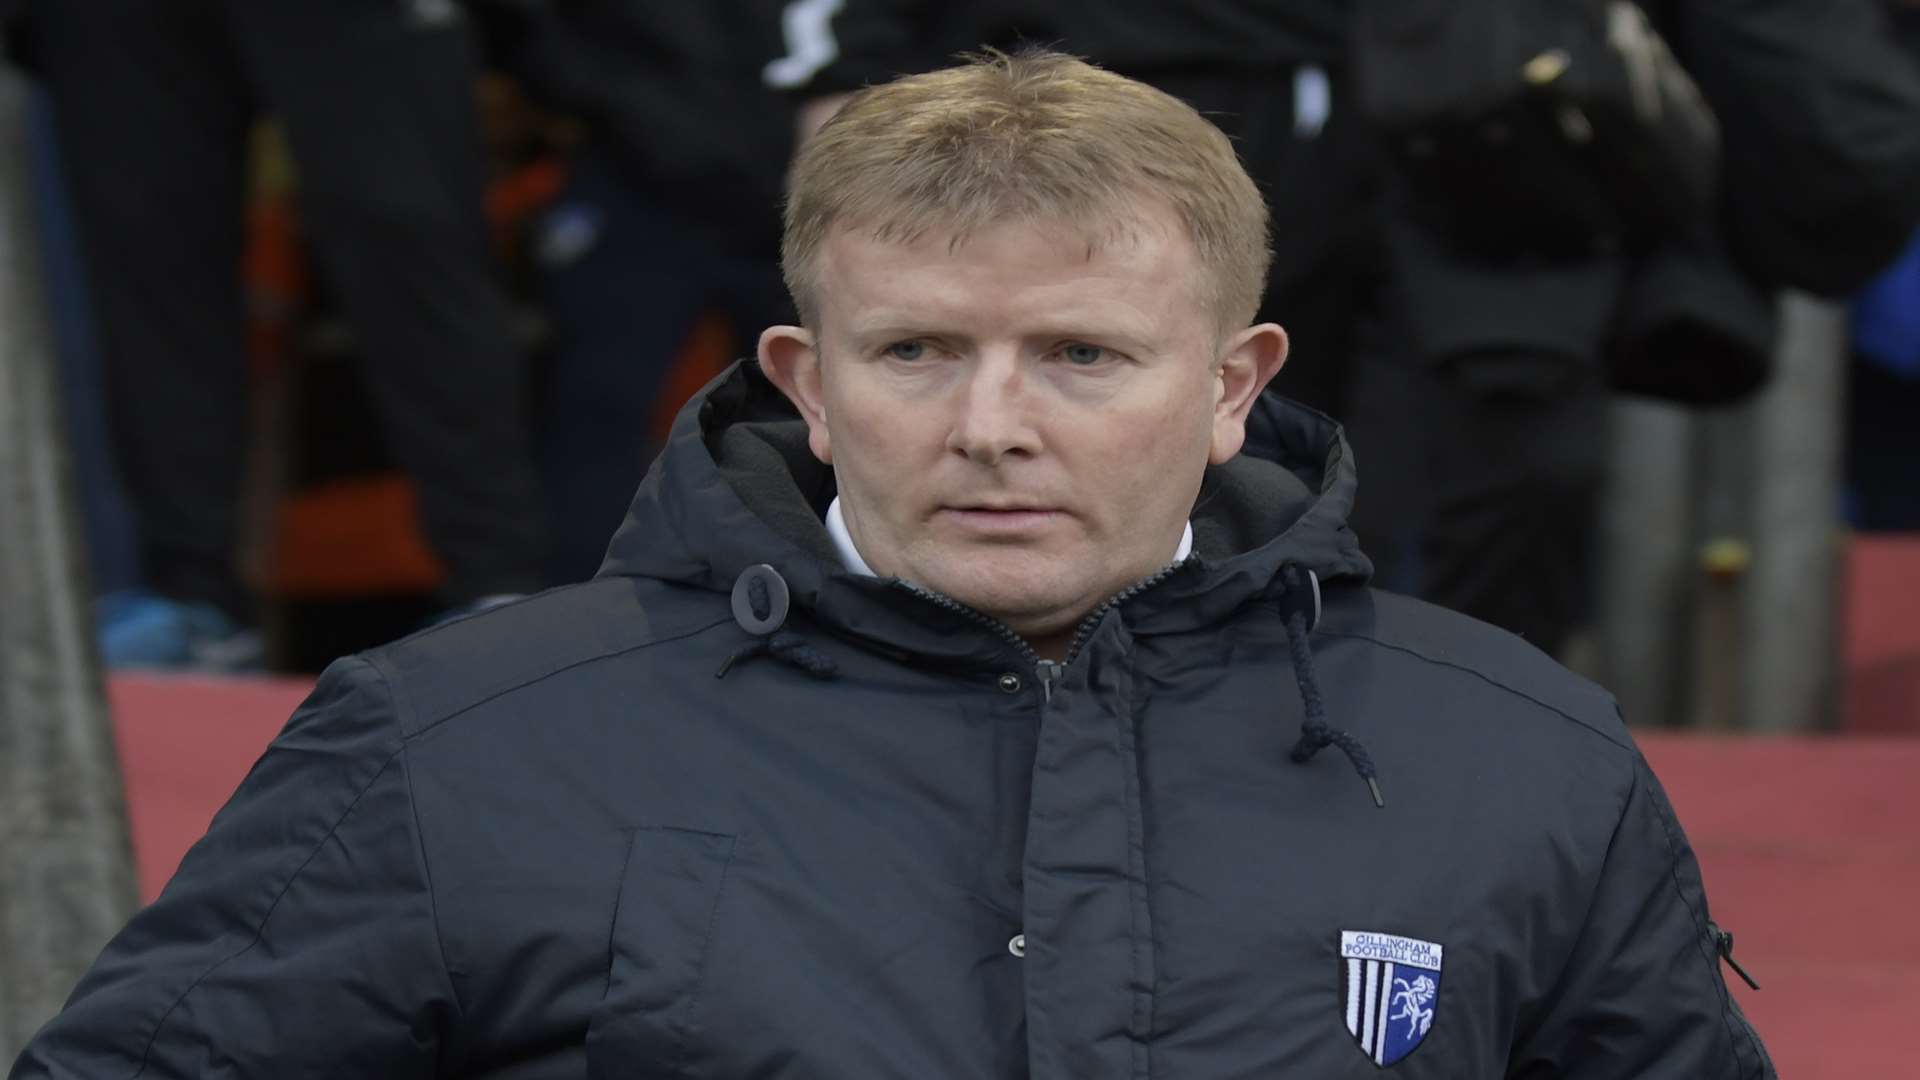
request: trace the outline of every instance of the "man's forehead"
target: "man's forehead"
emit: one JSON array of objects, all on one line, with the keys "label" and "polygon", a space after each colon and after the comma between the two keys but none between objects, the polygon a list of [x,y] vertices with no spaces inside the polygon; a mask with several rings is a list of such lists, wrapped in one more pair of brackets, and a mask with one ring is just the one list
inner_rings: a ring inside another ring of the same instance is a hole
[{"label": "man's forehead", "polygon": [[1056,314],[1062,322],[1121,319],[1136,324],[1147,318],[1176,314],[1168,309],[1180,303],[1197,305],[1195,252],[1178,225],[1136,217],[1089,226],[1070,220],[1004,220],[971,231],[932,225],[911,235],[889,234],[870,225],[854,224],[834,230],[822,245],[817,285],[823,305],[848,321],[840,328],[854,333],[905,328],[932,317],[984,311],[1040,319]]}]

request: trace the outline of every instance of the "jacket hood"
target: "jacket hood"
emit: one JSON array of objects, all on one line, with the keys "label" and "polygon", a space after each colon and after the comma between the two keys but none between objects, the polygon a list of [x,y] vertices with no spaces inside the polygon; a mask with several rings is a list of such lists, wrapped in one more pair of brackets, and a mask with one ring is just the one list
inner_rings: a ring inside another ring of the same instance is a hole
[{"label": "jacket hood", "polygon": [[[1008,644],[964,613],[936,605],[895,580],[863,577],[843,569],[823,520],[837,489],[832,469],[811,455],[804,420],[753,360],[743,360],[719,376],[680,410],[666,446],[640,486],[597,577],[644,577],[728,594],[747,567],[768,563],[786,580],[793,603],[835,634],[860,638],[885,651],[982,664],[1004,664]],[[1258,597],[1278,597],[1287,565],[1313,571],[1322,583],[1364,581],[1372,570],[1347,522],[1357,483],[1352,456],[1339,426],[1323,414],[1270,394],[1263,394],[1250,415],[1245,448],[1232,462],[1208,468],[1193,512],[1194,554],[1152,588],[1127,600],[1127,619],[1141,632],[1171,632],[1212,623]]]}]

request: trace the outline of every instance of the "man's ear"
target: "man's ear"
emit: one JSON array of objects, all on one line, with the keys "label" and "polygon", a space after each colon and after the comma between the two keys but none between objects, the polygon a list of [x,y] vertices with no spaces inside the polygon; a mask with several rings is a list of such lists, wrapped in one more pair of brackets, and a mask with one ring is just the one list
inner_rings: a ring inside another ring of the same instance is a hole
[{"label": "man's ear", "polygon": [[824,463],[832,465],[831,451],[822,386],[821,363],[813,334],[802,326],[779,325],[767,328],[760,336],[757,355],[762,369],[770,379],[797,408],[809,427],[809,445],[816,457]]},{"label": "man's ear", "polygon": [[1242,330],[1224,343],[1216,374],[1216,399],[1209,459],[1210,464],[1223,464],[1238,454],[1245,441],[1246,420],[1258,396],[1285,363],[1288,351],[1288,335],[1275,323],[1262,323]]}]

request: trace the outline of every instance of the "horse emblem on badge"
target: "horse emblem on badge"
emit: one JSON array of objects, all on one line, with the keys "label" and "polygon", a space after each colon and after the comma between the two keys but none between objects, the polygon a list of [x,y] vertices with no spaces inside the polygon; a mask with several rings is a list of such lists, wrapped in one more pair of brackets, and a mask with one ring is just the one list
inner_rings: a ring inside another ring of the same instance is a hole
[{"label": "horse emblem on badge", "polygon": [[1434,1025],[1444,949],[1439,944],[1378,932],[1342,931],[1341,950],[1346,1026],[1364,1053],[1379,1066],[1390,1066],[1401,1060],[1421,1043]]}]

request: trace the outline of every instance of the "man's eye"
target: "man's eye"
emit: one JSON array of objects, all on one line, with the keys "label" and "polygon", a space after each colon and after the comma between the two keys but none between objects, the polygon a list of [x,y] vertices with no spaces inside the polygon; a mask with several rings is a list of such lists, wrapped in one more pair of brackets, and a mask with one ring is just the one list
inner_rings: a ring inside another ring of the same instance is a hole
[{"label": "man's eye", "polygon": [[1098,363],[1106,357],[1106,350],[1101,347],[1082,343],[1074,343],[1065,346],[1060,353],[1069,363],[1080,366],[1088,366]]},{"label": "man's eye", "polygon": [[886,355],[894,359],[905,361],[916,361],[923,358],[926,354],[926,348],[923,342],[912,340],[894,343],[886,347],[885,351]]}]

